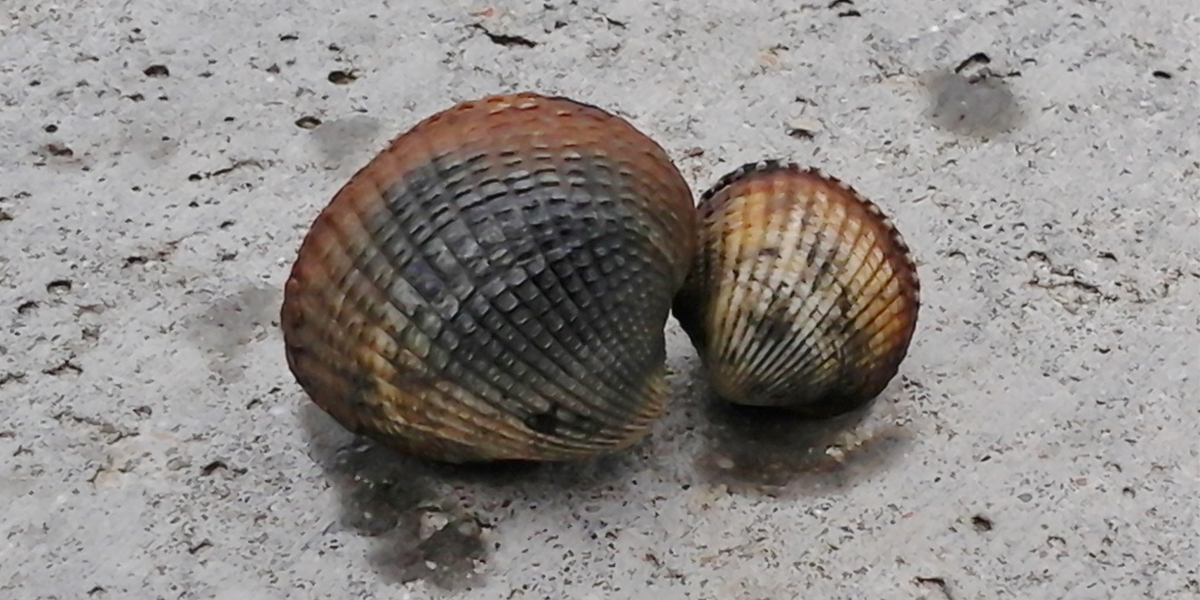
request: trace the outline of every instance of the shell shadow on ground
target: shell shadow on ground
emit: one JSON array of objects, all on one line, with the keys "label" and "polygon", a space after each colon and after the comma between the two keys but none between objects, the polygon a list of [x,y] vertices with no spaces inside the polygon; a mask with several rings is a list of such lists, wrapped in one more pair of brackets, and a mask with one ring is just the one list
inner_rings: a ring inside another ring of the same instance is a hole
[{"label": "shell shadow on ground", "polygon": [[777,496],[820,494],[847,488],[895,464],[913,438],[912,424],[902,425],[885,415],[887,407],[881,398],[851,413],[828,419],[806,419],[777,409],[731,405],[706,392],[703,398],[703,420],[706,424],[704,447],[695,460],[695,466],[702,477],[711,484],[724,485],[732,491]]},{"label": "shell shadow on ground", "polygon": [[620,487],[634,459],[623,454],[572,464],[494,463],[483,465],[450,465],[415,459],[398,453],[361,436],[353,436],[312,403],[303,402],[298,414],[313,458],[338,494],[341,528],[376,541],[369,558],[373,570],[383,578],[400,584],[422,579],[444,590],[474,589],[486,583],[482,571],[496,542],[490,536],[495,524],[481,517],[475,506],[502,506],[529,502],[548,504],[577,492],[604,487]]}]

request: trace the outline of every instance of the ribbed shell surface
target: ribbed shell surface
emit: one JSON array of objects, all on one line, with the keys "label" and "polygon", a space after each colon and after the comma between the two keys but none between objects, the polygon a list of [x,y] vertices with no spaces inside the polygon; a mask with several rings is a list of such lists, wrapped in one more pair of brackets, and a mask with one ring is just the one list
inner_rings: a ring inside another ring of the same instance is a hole
[{"label": "ribbed shell surface", "polygon": [[767,161],[744,166],[723,178],[700,198],[700,244],[690,276],[675,301],[675,315],[696,347],[715,392],[726,401],[747,405],[780,407],[815,417],[829,417],[856,409],[878,395],[894,377],[911,341],[918,315],[919,285],[916,270],[901,235],[879,209],[837,180],[792,164]]},{"label": "ribbed shell surface", "polygon": [[346,427],[413,455],[453,462],[508,459],[567,460],[625,448],[644,436],[665,405],[665,321],[694,254],[696,214],[690,189],[661,147],[620,117],[572,100],[525,93],[467,101],[422,121],[395,140],[337,193],[306,235],[287,283],[281,314],[289,367],[313,401]]}]

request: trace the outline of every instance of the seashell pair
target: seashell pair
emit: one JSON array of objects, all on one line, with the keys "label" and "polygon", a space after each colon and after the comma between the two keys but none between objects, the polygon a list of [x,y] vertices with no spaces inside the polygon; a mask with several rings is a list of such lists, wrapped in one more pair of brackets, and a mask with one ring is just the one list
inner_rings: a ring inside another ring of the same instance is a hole
[{"label": "seashell pair", "polygon": [[286,284],[281,320],[289,368],[312,401],[348,429],[415,456],[450,462],[497,460],[571,460],[627,448],[643,438],[667,406],[665,324],[673,311],[698,350],[718,394],[732,402],[783,406],[821,416],[867,402],[894,376],[912,335],[918,304],[916,275],[900,237],[874,206],[834,181],[793,166],[767,163],[737,170],[704,195],[698,211],[686,182],[662,147],[619,116],[566,98],[520,93],[467,101],[425,119],[397,138],[345,184],[318,216],[305,237]]}]

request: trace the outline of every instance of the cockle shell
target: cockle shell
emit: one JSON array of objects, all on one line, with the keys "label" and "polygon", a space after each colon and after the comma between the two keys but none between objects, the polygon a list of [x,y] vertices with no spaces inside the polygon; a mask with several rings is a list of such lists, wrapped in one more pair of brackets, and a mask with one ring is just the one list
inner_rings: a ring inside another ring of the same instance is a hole
[{"label": "cockle shell", "polygon": [[450,462],[501,460],[568,460],[626,448],[642,438],[665,406],[665,323],[694,253],[697,221],[691,190],[662,148],[628,122],[599,108],[563,98],[523,93],[467,101],[427,118],[399,137],[351,179],[317,217],[302,244],[288,280],[281,315],[288,365],[310,398],[345,427],[413,455]]},{"label": "cockle shell", "polygon": [[919,283],[916,269],[901,235],[876,206],[839,181],[817,171],[777,161],[766,161],[744,166],[726,175],[700,197],[700,243],[689,278],[675,300],[674,313],[698,352],[716,395],[731,403],[782,408],[813,417],[831,417],[858,409],[884,390],[905,357],[916,326],[919,304]]}]

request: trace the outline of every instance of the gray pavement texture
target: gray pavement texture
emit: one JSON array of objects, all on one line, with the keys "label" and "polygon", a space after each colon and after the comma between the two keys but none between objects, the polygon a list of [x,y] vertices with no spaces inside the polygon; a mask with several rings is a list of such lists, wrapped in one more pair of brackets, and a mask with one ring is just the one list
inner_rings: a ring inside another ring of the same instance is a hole
[{"label": "gray pavement texture", "polygon": [[[0,598],[397,599],[1196,599],[1200,589],[1200,9],[1194,0],[769,1],[603,2],[304,1],[3,0],[0,17]],[[834,423],[807,424],[721,407],[697,381],[697,358],[673,320],[668,325],[674,404],[649,438],[628,453],[576,465],[456,469],[416,463],[355,439],[310,405],[285,366],[277,315],[283,280],[306,227],[344,181],[401,130],[457,101],[515,89],[567,95],[621,113],[667,148],[697,193],[741,163],[776,156],[823,168],[885,207],[916,252],[924,286],[920,327],[900,374],[870,410]]]}]

